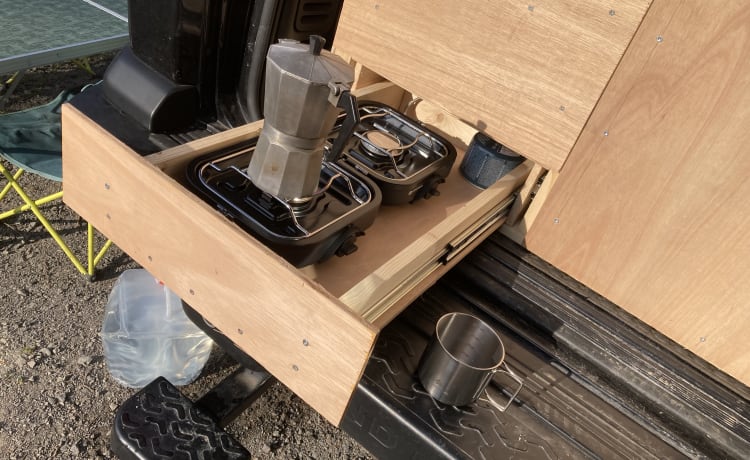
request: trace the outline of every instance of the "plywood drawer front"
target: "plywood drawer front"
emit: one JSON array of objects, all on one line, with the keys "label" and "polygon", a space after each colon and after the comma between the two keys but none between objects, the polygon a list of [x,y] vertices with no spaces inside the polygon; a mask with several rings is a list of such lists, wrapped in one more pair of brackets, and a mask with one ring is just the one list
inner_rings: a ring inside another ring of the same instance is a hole
[{"label": "plywood drawer front", "polygon": [[421,97],[436,103],[454,115],[549,169],[560,169],[648,7],[651,0],[604,2],[596,0],[568,0],[525,2],[506,0],[467,0],[459,2],[442,0],[346,0],[336,35],[336,48],[391,81]]},{"label": "plywood drawer front", "polygon": [[[63,165],[65,176],[65,202],[109,237],[121,248],[172,289],[238,345],[335,425],[340,420],[369,356],[377,331],[315,283],[305,277],[160,170],[133,152],[71,106],[63,108]],[[230,132],[229,136],[241,137],[242,133]]]}]

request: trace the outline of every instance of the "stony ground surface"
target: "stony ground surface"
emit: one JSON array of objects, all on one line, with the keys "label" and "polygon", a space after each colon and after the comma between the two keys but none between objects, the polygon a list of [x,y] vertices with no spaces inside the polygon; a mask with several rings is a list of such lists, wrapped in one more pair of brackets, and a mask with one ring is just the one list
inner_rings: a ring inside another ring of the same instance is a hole
[{"label": "stony ground surface", "polygon": [[[114,410],[135,391],[117,384],[108,374],[98,333],[108,295],[118,275],[126,269],[139,266],[115,246],[102,261],[97,281],[90,282],[78,273],[33,216],[26,214],[0,222],[0,459],[114,458],[109,449],[110,426]],[[351,459],[368,458],[367,452],[342,432],[331,425],[281,384],[276,384],[227,429],[253,453],[253,459],[280,458]],[[73,64],[34,69],[27,75],[6,107],[7,112],[46,102],[65,88],[96,81]],[[85,258],[85,225],[64,203],[45,205],[44,211],[78,255]],[[235,362],[216,349],[198,382],[182,388],[183,393],[195,399],[236,368]],[[28,175],[23,182],[29,191],[38,195],[54,191],[60,185]],[[101,73],[106,68],[108,56],[93,59],[94,71]],[[0,206],[4,210],[18,201],[12,192]],[[0,188],[6,181],[0,178]]]}]

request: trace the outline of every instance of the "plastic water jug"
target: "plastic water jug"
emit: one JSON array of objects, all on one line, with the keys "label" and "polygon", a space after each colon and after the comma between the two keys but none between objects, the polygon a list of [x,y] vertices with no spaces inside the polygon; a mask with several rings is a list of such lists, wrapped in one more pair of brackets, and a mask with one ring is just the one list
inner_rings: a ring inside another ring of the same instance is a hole
[{"label": "plastic water jug", "polygon": [[121,384],[136,388],[143,387],[159,376],[163,376],[175,385],[186,385],[197,378],[210,355],[212,340],[188,319],[183,310],[180,298],[143,269],[134,269],[123,272],[112,289],[105,311],[101,333],[106,363],[113,378]]}]

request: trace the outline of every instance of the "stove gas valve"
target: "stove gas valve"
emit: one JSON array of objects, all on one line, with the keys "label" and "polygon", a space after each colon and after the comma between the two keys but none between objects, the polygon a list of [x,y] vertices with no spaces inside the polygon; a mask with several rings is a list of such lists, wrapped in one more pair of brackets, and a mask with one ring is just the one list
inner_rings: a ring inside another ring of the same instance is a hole
[{"label": "stove gas valve", "polygon": [[439,196],[440,194],[438,188],[440,184],[445,183],[445,178],[439,175],[432,175],[426,179],[418,191],[415,193],[411,203],[413,203],[421,199],[429,199],[433,196]]},{"label": "stove gas valve", "polygon": [[339,243],[335,252],[335,255],[341,257],[349,255],[355,252],[359,247],[355,244],[357,238],[365,235],[365,232],[351,226],[347,231],[343,232],[340,236]]}]

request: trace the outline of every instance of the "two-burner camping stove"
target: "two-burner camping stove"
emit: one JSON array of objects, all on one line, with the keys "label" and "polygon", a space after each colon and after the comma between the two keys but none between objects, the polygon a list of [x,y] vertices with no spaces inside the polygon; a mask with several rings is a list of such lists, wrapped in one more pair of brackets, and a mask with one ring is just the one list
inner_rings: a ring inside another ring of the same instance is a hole
[{"label": "two-burner camping stove", "polygon": [[[438,186],[447,176],[456,158],[455,148],[442,137],[401,113],[385,105],[367,102],[359,105],[359,120],[338,159],[323,162],[317,191],[312,196],[288,201],[262,191],[252,181],[245,170],[254,152],[257,139],[200,157],[192,162],[188,170],[188,181],[202,197],[292,264],[299,267],[322,261],[334,255],[341,256],[350,254],[357,249],[355,242],[373,222],[381,204],[388,205],[407,204],[436,195]],[[333,145],[345,119],[341,116],[328,141],[328,150]]]}]

